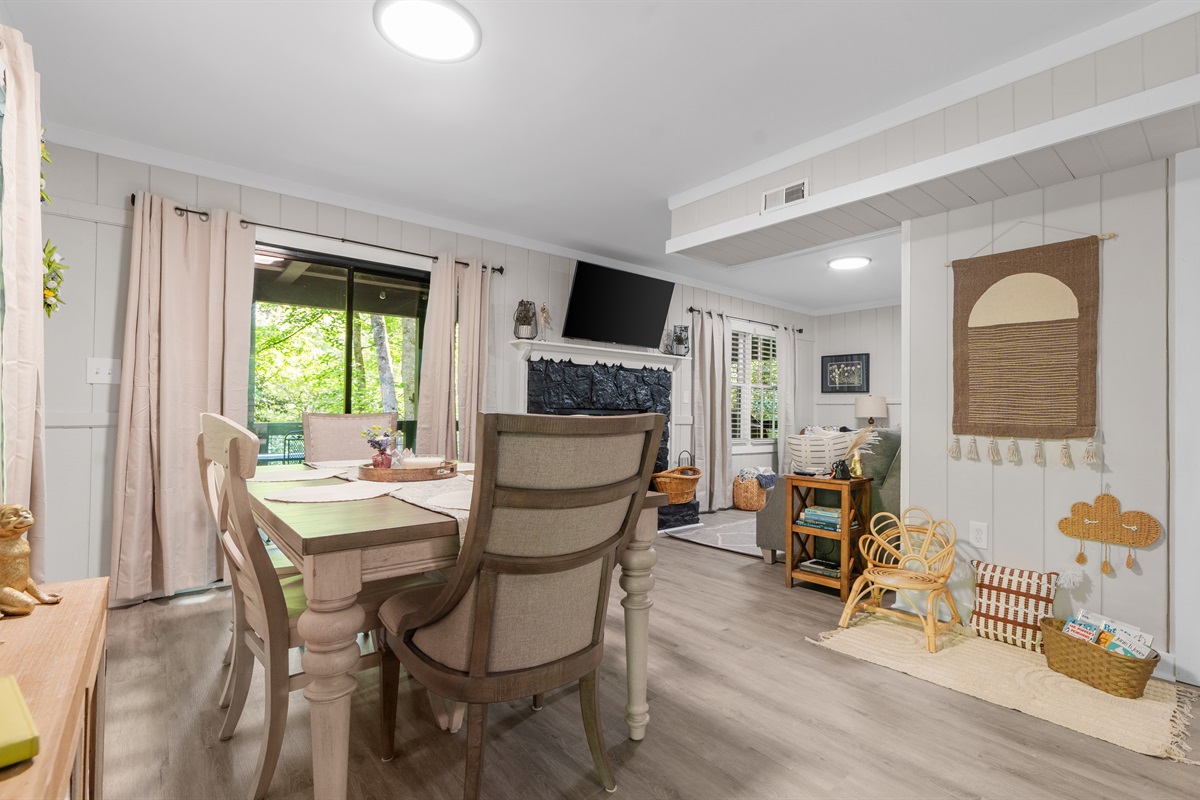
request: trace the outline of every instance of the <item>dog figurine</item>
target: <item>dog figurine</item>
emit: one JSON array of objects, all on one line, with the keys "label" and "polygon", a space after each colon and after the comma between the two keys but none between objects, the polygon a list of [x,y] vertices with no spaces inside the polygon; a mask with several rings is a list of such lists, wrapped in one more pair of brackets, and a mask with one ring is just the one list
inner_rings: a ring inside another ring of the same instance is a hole
[{"label": "dog figurine", "polygon": [[30,547],[23,535],[35,522],[27,507],[14,504],[2,504],[0,508],[0,618],[6,615],[29,615],[37,603],[56,604],[62,600],[60,594],[42,592],[30,577]]}]

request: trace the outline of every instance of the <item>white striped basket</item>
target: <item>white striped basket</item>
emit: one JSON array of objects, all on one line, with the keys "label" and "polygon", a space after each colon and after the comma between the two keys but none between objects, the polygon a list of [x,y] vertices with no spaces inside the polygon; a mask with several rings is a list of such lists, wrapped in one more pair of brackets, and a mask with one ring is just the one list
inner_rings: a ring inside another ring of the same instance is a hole
[{"label": "white striped basket", "polygon": [[806,435],[796,434],[787,436],[787,444],[791,459],[791,471],[820,472],[829,470],[836,461],[844,458],[849,447],[857,432],[852,431],[841,433],[832,433],[826,436],[820,435]]}]

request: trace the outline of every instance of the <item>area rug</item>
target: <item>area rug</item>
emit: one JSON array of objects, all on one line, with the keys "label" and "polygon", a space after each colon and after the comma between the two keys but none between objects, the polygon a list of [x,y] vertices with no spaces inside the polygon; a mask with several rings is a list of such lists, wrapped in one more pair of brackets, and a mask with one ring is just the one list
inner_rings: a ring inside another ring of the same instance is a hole
[{"label": "area rug", "polygon": [[1191,748],[1185,741],[1193,702],[1200,694],[1169,682],[1151,679],[1141,699],[1118,698],[1051,670],[1041,654],[977,637],[970,629],[957,625],[938,637],[939,652],[927,653],[923,631],[915,625],[880,615],[862,615],[847,628],[822,633],[814,644],[1027,714],[1140,753],[1198,765],[1186,757]]},{"label": "area rug", "polygon": [[745,519],[719,525],[702,524],[696,527],[662,531],[665,535],[691,542],[754,557],[761,557],[761,550],[756,543],[756,518],[751,514]]}]

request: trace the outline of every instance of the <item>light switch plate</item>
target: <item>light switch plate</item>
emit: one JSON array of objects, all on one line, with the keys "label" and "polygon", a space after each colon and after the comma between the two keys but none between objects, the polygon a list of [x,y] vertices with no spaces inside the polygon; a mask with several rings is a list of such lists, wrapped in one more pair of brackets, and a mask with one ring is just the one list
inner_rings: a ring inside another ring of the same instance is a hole
[{"label": "light switch plate", "polygon": [[85,381],[89,384],[119,384],[121,379],[121,360],[117,359],[87,358],[86,363],[87,377]]},{"label": "light switch plate", "polygon": [[969,524],[969,540],[972,545],[982,549],[988,547],[988,523],[972,521]]}]

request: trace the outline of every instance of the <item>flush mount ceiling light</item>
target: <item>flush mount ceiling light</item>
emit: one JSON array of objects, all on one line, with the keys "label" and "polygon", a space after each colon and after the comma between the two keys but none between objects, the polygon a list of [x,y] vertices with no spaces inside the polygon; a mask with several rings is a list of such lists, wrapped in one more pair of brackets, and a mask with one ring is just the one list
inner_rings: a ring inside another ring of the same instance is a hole
[{"label": "flush mount ceiling light", "polygon": [[479,24],[466,9],[452,0],[377,0],[374,6],[374,23],[381,35],[391,44],[405,53],[424,60],[444,63],[466,60],[478,51],[482,39]]},{"label": "flush mount ceiling light", "polygon": [[842,257],[833,259],[828,262],[828,266],[833,269],[842,270],[848,270],[859,269],[865,267],[871,263],[871,259],[863,256],[851,256],[849,257]]}]

